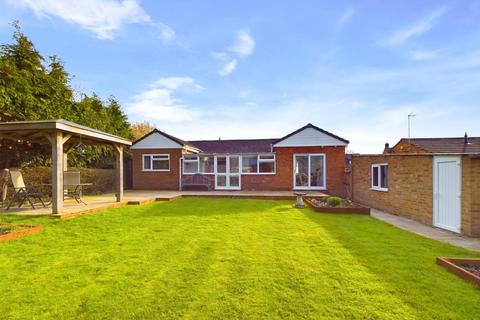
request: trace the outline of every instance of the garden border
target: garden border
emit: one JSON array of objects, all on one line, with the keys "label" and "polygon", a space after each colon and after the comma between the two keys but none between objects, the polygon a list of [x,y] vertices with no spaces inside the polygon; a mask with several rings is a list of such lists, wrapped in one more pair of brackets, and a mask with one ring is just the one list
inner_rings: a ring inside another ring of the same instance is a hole
[{"label": "garden border", "polygon": [[28,227],[30,228],[16,231],[2,235],[0,235],[0,242],[5,241],[12,240],[16,238],[28,235],[34,234],[40,232],[44,230],[44,226],[28,225],[21,224],[17,224],[13,226],[17,226]]},{"label": "garden border", "polygon": [[437,264],[444,267],[449,271],[453,273],[459,277],[465,280],[480,286],[480,277],[469,271],[455,264],[456,263],[472,263],[480,266],[480,258],[461,258],[441,257],[437,257],[436,262]]},{"label": "garden border", "polygon": [[309,198],[311,197],[308,197],[304,199],[304,200],[310,208],[318,212],[326,213],[339,214],[353,214],[370,215],[371,213],[371,208],[367,207],[328,207],[318,206]]}]

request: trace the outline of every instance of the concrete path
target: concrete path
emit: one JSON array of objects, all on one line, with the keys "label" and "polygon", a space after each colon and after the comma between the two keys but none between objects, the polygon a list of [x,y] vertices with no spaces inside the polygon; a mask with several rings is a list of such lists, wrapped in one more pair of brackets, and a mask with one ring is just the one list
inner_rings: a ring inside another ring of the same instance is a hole
[{"label": "concrete path", "polygon": [[372,208],[371,212],[371,216],[408,231],[433,239],[467,249],[480,252],[480,238],[472,238],[423,224],[408,218],[403,217],[391,214]]}]

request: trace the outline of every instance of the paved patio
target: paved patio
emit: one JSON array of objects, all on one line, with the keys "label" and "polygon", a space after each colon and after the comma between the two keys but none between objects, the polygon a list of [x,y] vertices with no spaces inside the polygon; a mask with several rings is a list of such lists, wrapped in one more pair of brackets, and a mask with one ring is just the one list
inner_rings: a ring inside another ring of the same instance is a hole
[{"label": "paved patio", "polygon": [[[128,190],[124,192],[124,199],[120,202],[116,202],[116,198],[114,194],[104,194],[100,195],[84,196],[83,199],[87,204],[79,204],[71,199],[65,200],[63,209],[61,214],[52,215],[50,205],[45,208],[37,205],[37,209],[33,209],[25,203],[23,208],[19,208],[13,207],[9,210],[0,209],[0,214],[5,214],[28,215],[34,216],[41,215],[51,215],[55,217],[64,218],[74,217],[83,214],[93,213],[102,209],[113,208],[129,204],[136,205],[156,201],[169,201],[183,196],[202,197],[217,197],[240,198],[273,199],[288,199],[294,200],[295,198],[292,191],[162,191]],[[317,197],[326,195],[324,193],[312,191],[306,193],[310,196]]]},{"label": "paved patio", "polygon": [[436,240],[474,251],[480,251],[480,238],[472,238],[448,231],[423,224],[408,218],[387,213],[376,209],[371,209],[371,216],[405,230]]}]

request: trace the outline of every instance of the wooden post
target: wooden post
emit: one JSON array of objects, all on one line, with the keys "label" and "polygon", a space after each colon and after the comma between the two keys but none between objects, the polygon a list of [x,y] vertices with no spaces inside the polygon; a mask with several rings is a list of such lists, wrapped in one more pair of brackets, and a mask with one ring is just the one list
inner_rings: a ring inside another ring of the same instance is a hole
[{"label": "wooden post", "polygon": [[123,146],[115,144],[114,145],[116,156],[116,166],[115,164],[116,172],[116,201],[120,203],[123,199]]},{"label": "wooden post", "polygon": [[63,135],[61,131],[55,131],[51,134],[52,156],[52,214],[60,214],[63,208],[63,155]]}]

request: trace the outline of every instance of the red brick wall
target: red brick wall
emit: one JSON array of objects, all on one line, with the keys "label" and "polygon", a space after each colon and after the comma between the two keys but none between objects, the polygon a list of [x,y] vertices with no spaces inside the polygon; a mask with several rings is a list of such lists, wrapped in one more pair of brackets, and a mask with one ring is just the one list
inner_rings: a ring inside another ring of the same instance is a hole
[{"label": "red brick wall", "polygon": [[[179,190],[179,160],[182,154],[182,149],[143,149],[141,150],[132,150],[133,189],[148,190]],[[170,154],[170,172],[152,172],[142,171],[142,154]]]},{"label": "red brick wall", "polygon": [[401,139],[392,149],[392,153],[427,153],[426,151],[410,143],[406,140]]},{"label": "red brick wall", "polygon": [[326,174],[327,172],[326,182],[327,190],[324,192],[334,195],[345,196],[346,193],[344,181],[345,171],[345,147],[282,147],[280,148],[275,148],[277,171],[275,183],[278,189],[285,190],[291,190],[293,187],[293,155],[297,153],[324,153],[326,156]]},{"label": "red brick wall", "polygon": [[[242,190],[293,190],[293,154],[298,153],[324,153],[326,156],[326,167],[327,175],[326,179],[327,187],[326,193],[342,196],[346,195],[344,180],[345,160],[345,147],[283,147],[274,149],[276,153],[276,174],[272,175],[268,174],[242,175],[241,180]],[[180,149],[159,149],[155,150],[133,150],[133,189],[155,189],[178,190],[178,165],[181,154]],[[166,173],[162,172],[142,172],[142,159],[141,155],[149,153],[170,153],[170,161],[171,171]],[[214,188],[214,176],[212,176],[212,188]]]}]

